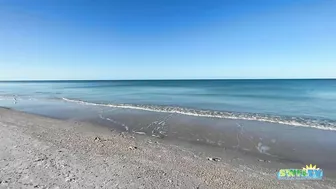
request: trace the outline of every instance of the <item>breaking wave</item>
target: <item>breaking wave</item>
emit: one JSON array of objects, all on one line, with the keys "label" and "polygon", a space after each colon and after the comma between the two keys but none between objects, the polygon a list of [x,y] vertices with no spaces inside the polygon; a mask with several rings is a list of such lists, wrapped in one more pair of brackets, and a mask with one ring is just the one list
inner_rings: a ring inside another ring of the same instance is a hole
[{"label": "breaking wave", "polygon": [[101,106],[108,107],[129,109],[149,111],[153,112],[172,113],[201,117],[203,117],[229,119],[250,120],[266,122],[283,124],[287,125],[296,126],[309,127],[326,130],[331,130],[336,131],[336,121],[332,120],[322,119],[307,118],[287,116],[279,116],[262,114],[252,113],[227,112],[225,111],[203,110],[199,110],[188,108],[168,106],[148,105],[124,104],[105,104],[89,102],[78,100],[66,98],[61,98],[63,101],[80,104],[94,106]]}]

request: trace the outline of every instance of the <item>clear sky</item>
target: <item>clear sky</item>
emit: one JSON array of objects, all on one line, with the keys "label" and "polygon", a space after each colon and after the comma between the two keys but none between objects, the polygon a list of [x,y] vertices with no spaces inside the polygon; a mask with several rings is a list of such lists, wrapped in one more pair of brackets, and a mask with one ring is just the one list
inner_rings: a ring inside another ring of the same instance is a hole
[{"label": "clear sky", "polygon": [[6,0],[0,0],[0,80],[45,79],[153,79],[238,78],[336,78],[336,0],[194,0]]}]

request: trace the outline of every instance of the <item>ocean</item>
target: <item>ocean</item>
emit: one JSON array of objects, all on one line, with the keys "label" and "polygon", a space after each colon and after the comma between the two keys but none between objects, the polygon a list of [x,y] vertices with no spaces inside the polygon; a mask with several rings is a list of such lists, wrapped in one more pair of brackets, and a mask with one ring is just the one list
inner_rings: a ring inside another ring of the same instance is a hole
[{"label": "ocean", "polygon": [[222,118],[231,119],[254,120],[262,122],[266,122],[279,123],[294,126],[314,127],[315,128],[329,130],[336,130],[336,79],[283,79],[281,80],[127,80],[105,81],[26,81],[0,82],[0,105],[3,100],[14,100],[18,103],[22,100],[29,100],[36,101],[40,100],[61,101],[69,103],[76,103],[91,106],[101,106],[117,108],[133,109],[156,112],[163,112],[181,114],[193,116]]}]

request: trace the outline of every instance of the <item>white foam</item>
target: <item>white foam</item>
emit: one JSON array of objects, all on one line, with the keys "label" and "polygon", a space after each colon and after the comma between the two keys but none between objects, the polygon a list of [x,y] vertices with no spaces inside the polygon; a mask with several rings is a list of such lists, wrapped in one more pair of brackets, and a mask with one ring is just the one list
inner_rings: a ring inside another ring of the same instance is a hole
[{"label": "white foam", "polygon": [[273,116],[273,117],[250,115],[246,115],[238,113],[224,112],[215,111],[201,110],[197,110],[185,108],[177,107],[171,107],[149,106],[144,105],[140,106],[139,105],[121,104],[103,104],[88,102],[66,98],[62,98],[63,101],[69,102],[86,105],[95,106],[100,106],[118,108],[128,109],[141,110],[153,112],[170,113],[180,114],[185,115],[199,117],[222,118],[222,119],[245,120],[259,121],[266,122],[275,123],[293,126],[305,127],[309,127],[323,130],[336,131],[336,123],[327,123],[327,126],[318,125],[314,120],[309,122],[307,121],[303,123],[295,120],[285,120],[280,117]]},{"label": "white foam", "polygon": [[125,124],[117,121],[110,118],[106,118],[101,115],[99,115],[100,118],[111,122],[115,124],[120,125],[125,128],[126,131],[130,130],[129,129],[129,127]]}]

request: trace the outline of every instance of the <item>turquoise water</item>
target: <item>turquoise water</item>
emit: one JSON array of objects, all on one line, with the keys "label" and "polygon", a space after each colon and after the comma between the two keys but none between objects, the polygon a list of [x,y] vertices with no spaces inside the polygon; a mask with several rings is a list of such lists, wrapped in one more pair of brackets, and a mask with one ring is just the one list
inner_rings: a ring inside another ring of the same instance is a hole
[{"label": "turquoise water", "polygon": [[0,82],[0,105],[2,100],[14,99],[18,103],[22,100],[43,100],[64,101],[70,103],[79,103],[90,106],[107,106],[121,108],[138,109],[148,111],[169,112],[197,116],[236,119],[258,120],[258,121],[282,123],[295,126],[305,126],[331,130],[336,130],[336,80],[330,79],[320,80],[160,80],[116,81],[49,81],[27,82]]}]

